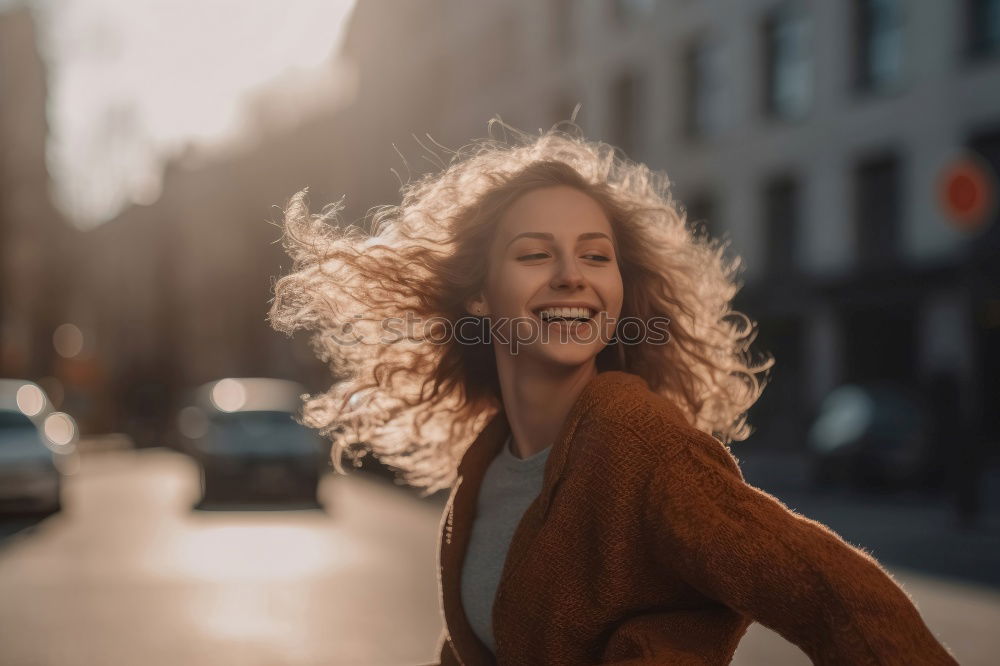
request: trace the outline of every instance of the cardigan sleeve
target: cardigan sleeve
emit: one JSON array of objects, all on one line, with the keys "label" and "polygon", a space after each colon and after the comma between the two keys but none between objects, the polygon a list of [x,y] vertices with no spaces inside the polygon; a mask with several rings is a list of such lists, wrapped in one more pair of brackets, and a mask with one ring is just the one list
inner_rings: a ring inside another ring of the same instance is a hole
[{"label": "cardigan sleeve", "polygon": [[929,630],[910,598],[872,556],[850,545],[823,524],[791,511],[776,498],[746,483],[732,454],[717,438],[692,428],[670,426],[659,431],[666,444],[651,476],[648,509],[657,563],[674,572],[695,589],[770,628],[801,648],[817,665],[860,664],[954,665],[957,661]]}]

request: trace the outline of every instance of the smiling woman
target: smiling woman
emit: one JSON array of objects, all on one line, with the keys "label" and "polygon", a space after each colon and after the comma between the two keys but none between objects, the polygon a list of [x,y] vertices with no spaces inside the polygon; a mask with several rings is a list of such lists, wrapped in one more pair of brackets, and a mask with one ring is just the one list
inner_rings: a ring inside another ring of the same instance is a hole
[{"label": "smiling woman", "polygon": [[[328,392],[307,399],[303,419],[332,438],[335,466],[345,452],[356,457],[369,450],[427,493],[451,485],[440,537],[440,584],[445,626],[439,645],[439,664],[728,664],[747,626],[756,618],[802,648],[818,664],[953,664],[904,592],[870,556],[746,482],[725,443],[750,435],[745,412],[759,396],[771,359],[754,364],[748,356],[754,327],[731,307],[738,261],[726,261],[721,243],[694,233],[670,195],[666,176],[620,158],[612,147],[553,130],[536,137],[517,134],[513,143],[482,141],[457,154],[451,166],[405,187],[400,206],[378,209],[371,233],[331,226],[339,207],[312,217],[300,192],[285,212],[285,245],[295,261],[293,272],[276,283],[271,319],[278,330],[315,329],[313,343],[339,380]],[[420,322],[423,333],[384,337],[387,321]]]},{"label": "smiling woman", "polygon": [[[750,436],[745,414],[763,389],[760,377],[773,361],[752,362],[747,351],[756,333],[747,317],[731,309],[740,259],[726,260],[723,244],[692,231],[670,194],[666,175],[618,158],[613,147],[556,129],[535,137],[504,127],[507,142],[480,140],[457,152],[450,167],[405,186],[401,205],[375,209],[369,234],[358,228],[336,226],[340,203],[311,216],[303,190],[293,197],[285,212],[285,247],[294,261],[292,273],[277,280],[270,319],[274,328],[290,334],[298,328],[313,329],[313,347],[339,380],[326,392],[306,400],[303,420],[333,440],[333,463],[340,472],[342,454],[356,460],[370,451],[428,494],[453,484],[458,461],[488,420],[504,406],[500,383],[507,354],[482,336],[464,337],[468,316],[489,317],[492,343],[509,342],[528,365],[547,355],[567,366],[589,357],[591,369],[576,369],[577,391],[592,372],[616,369],[637,373],[656,391],[673,399],[697,427],[731,442]],[[561,323],[541,322],[541,307],[592,307],[604,334],[585,344],[559,344]],[[638,328],[668,320],[669,344],[644,344]],[[424,334],[386,337],[385,332],[404,319]],[[520,433],[518,448],[537,449],[528,433]]]}]

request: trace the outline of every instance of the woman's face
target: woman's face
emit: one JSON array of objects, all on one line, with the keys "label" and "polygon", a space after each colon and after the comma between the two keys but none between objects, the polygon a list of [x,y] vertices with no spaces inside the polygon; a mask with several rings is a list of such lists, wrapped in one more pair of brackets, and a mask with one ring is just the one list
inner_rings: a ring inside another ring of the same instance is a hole
[{"label": "woman's face", "polygon": [[494,346],[535,360],[562,366],[577,366],[593,361],[610,339],[622,309],[623,285],[616,255],[612,227],[606,214],[596,201],[576,188],[564,185],[534,190],[518,198],[500,219],[490,252],[486,283],[482,299],[473,302],[472,310],[487,315],[498,331],[508,331],[508,341],[494,339]]}]

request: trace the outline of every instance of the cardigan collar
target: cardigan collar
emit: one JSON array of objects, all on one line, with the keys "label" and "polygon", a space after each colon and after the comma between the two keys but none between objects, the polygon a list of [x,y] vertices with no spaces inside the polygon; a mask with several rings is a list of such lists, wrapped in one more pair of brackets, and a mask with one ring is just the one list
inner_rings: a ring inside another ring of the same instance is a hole
[{"label": "cardigan collar", "polygon": [[[511,430],[502,408],[493,418],[467,450],[458,466],[458,474],[445,512],[440,543],[439,572],[443,610],[448,631],[463,664],[490,666],[496,663],[495,657],[474,633],[461,605],[461,573],[475,515],[479,489],[487,468],[505,442]],[[513,535],[497,591],[494,608],[502,603],[504,590],[543,524],[563,471],[574,456],[573,444],[578,426],[583,416],[592,411],[596,403],[637,382],[646,387],[644,380],[635,375],[619,371],[610,371],[599,374],[586,385],[574,403],[547,459],[540,493],[525,511]],[[498,635],[498,654],[504,650]]]}]

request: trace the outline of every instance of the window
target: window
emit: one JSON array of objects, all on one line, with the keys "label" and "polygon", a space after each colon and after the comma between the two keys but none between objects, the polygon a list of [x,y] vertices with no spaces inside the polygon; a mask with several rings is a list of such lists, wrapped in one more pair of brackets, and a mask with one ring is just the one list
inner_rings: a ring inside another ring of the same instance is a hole
[{"label": "window", "polygon": [[637,148],[637,143],[642,133],[639,113],[642,107],[642,99],[644,95],[644,91],[642,82],[637,75],[630,72],[626,72],[619,76],[614,83],[612,89],[613,119],[613,129],[614,143],[631,157]]},{"label": "window", "polygon": [[796,267],[795,254],[799,224],[800,206],[800,187],[798,181],[789,176],[779,176],[772,179],[765,184],[763,196],[764,210],[763,222],[765,241],[765,272],[772,276],[786,275],[794,272]]},{"label": "window", "polygon": [[850,304],[841,311],[841,325],[843,345],[843,378],[846,383],[868,383],[888,379],[904,385],[913,382],[916,369],[920,367],[917,334],[920,329],[918,313],[911,303],[888,301],[876,305]]},{"label": "window", "polygon": [[855,78],[858,89],[864,91],[886,91],[897,87],[901,82],[903,70],[903,21],[901,0],[855,0],[855,20],[857,39],[855,70]]},{"label": "window", "polygon": [[764,26],[765,100],[764,105],[766,114],[772,117],[788,120],[801,118],[808,112],[813,92],[813,65],[810,44],[812,40],[812,24],[808,16],[796,6],[784,5],[765,19]]},{"label": "window", "polygon": [[869,268],[893,262],[898,256],[902,206],[902,194],[899,157],[893,155],[885,155],[859,162],[854,175],[855,197],[854,226],[857,257],[860,267]]},{"label": "window", "polygon": [[613,0],[612,5],[613,14],[616,22],[619,26],[628,27],[636,26],[653,14],[656,6],[656,0]]},{"label": "window", "polygon": [[550,7],[550,16],[552,23],[551,33],[553,49],[557,55],[566,56],[571,52],[573,45],[573,30],[574,4],[573,0],[552,0]]},{"label": "window", "polygon": [[685,105],[684,120],[686,134],[691,137],[709,137],[718,135],[724,127],[726,111],[722,51],[717,44],[706,39],[699,39],[691,44],[684,56],[684,82],[685,90],[684,101]]},{"label": "window", "polygon": [[1000,0],[965,0],[966,8],[966,19],[967,47],[969,55],[974,58],[990,57],[1000,55]]},{"label": "window", "polygon": [[479,44],[480,48],[479,52],[482,59],[479,74],[483,80],[493,82],[501,82],[507,80],[517,70],[519,51],[517,46],[519,34],[519,26],[516,15],[509,13],[497,18],[495,25],[489,30]]},{"label": "window", "polygon": [[434,77],[429,77],[426,86],[426,94],[422,96],[425,103],[436,105],[437,109],[447,108],[452,103],[451,98],[455,81],[454,76],[454,58],[445,55],[435,57],[432,65],[434,73]]}]

